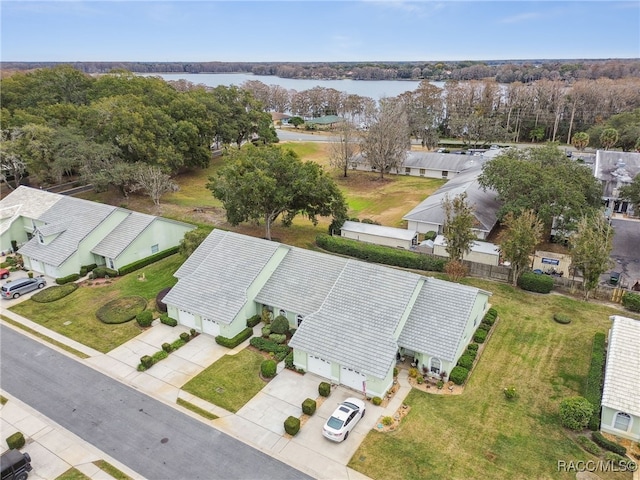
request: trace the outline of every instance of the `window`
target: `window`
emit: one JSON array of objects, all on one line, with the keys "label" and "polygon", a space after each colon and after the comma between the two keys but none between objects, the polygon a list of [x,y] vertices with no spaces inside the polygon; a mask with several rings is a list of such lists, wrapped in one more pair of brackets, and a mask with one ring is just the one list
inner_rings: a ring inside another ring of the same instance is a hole
[{"label": "window", "polygon": [[296,317],[296,323],[298,327],[300,326],[303,320],[303,316],[299,314]]},{"label": "window", "polygon": [[442,178],[448,178],[448,171],[442,171]]},{"label": "window", "polygon": [[430,363],[430,369],[431,373],[440,374],[441,365],[441,361],[437,358],[433,357],[435,358],[431,358]]},{"label": "window", "polygon": [[629,430],[630,422],[631,424],[631,419],[630,415],[622,412],[618,412],[615,417],[614,428],[618,430],[625,431],[625,432]]},{"label": "window", "polygon": [[37,234],[39,243],[42,244],[44,244],[44,239],[41,233],[39,231]]},{"label": "window", "polygon": [[424,176],[426,171],[425,169],[419,169],[419,172],[420,176]]},{"label": "window", "polygon": [[109,267],[110,269],[114,269],[114,264],[113,259],[109,258],[108,257],[108,261]]},{"label": "window", "polygon": [[151,253],[153,254],[158,253],[159,249],[159,245],[157,244],[151,246]]},{"label": "window", "polygon": [[409,167],[405,167],[405,174],[409,175],[411,172],[411,168]]}]

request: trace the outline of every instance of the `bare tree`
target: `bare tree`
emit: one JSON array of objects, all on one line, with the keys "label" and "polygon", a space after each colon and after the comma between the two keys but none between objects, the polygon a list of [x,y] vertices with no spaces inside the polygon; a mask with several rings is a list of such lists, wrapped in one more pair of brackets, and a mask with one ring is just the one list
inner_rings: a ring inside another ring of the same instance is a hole
[{"label": "bare tree", "polygon": [[165,174],[159,167],[148,165],[143,165],[135,173],[136,183],[133,190],[143,189],[151,198],[155,205],[160,205],[160,199],[163,194],[170,192],[174,192],[179,190],[179,186],[171,180],[169,175]]},{"label": "bare tree", "polygon": [[380,100],[380,106],[375,119],[369,127],[367,133],[362,137],[361,148],[363,156],[371,167],[379,172],[380,179],[384,179],[384,173],[400,167],[405,160],[407,151],[410,147],[409,126],[406,113],[401,102],[389,98]]},{"label": "bare tree", "polygon": [[333,137],[329,147],[329,157],[331,166],[343,170],[343,175],[346,179],[348,169],[351,162],[359,150],[359,138],[356,130],[353,124],[348,121],[344,121],[337,124],[335,131],[335,136]]}]

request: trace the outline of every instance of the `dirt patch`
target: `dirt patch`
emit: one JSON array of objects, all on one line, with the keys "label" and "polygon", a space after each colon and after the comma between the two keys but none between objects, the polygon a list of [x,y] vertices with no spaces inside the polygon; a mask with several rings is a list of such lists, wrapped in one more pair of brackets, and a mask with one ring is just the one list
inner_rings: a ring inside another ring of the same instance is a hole
[{"label": "dirt patch", "polygon": [[391,417],[391,421],[384,422],[385,417],[381,417],[376,425],[375,429],[380,432],[390,432],[395,430],[399,427],[402,420],[409,412],[412,408],[406,404],[402,404]]},{"label": "dirt patch", "polygon": [[95,279],[88,279],[83,281],[79,283],[80,286],[87,287],[97,287],[106,286],[112,284],[114,280],[109,278],[110,279],[104,278],[97,278]]}]

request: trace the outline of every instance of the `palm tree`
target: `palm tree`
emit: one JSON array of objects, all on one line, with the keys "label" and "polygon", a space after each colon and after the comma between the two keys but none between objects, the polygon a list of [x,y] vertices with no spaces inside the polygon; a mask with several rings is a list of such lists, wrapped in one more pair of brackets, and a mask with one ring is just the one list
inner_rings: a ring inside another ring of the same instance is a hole
[{"label": "palm tree", "polygon": [[617,143],[619,138],[619,134],[617,130],[613,128],[607,128],[602,131],[599,139],[602,146],[605,150],[612,148]]}]

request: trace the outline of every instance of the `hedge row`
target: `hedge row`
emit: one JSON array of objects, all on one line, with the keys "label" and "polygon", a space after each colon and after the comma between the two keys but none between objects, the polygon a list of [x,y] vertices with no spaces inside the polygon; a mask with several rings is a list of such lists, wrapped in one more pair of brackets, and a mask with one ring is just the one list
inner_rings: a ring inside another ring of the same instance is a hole
[{"label": "hedge row", "polygon": [[169,316],[168,314],[164,313],[159,316],[161,323],[162,323],[167,325],[173,327],[177,326],[178,322],[174,319],[170,317]]},{"label": "hedge row", "polygon": [[632,293],[627,291],[622,298],[622,305],[626,308],[632,311],[636,312],[640,312],[640,294]]},{"label": "hedge row", "polygon": [[104,278],[108,276],[108,277],[112,278],[118,276],[118,272],[115,270],[107,268],[108,267],[97,267],[92,270],[92,274],[93,278]]},{"label": "hedge row", "polygon": [[55,301],[60,299],[70,294],[79,288],[77,283],[71,283],[59,286],[54,286],[40,291],[35,294],[30,299],[39,303],[47,303]]},{"label": "hedge row", "polygon": [[165,258],[178,252],[178,246],[175,246],[152,255],[143,259],[133,262],[118,269],[118,273],[121,275],[125,275],[132,272]]},{"label": "hedge row", "polygon": [[259,323],[260,323],[262,319],[261,315],[257,314],[246,320],[246,326],[250,328],[256,327],[255,326]]},{"label": "hedge row", "polygon": [[80,275],[76,273],[63,277],[57,278],[55,280],[56,284],[61,285],[63,285],[69,283],[74,282],[80,278]]},{"label": "hedge row", "polygon": [[609,440],[599,431],[594,431],[596,432],[592,432],[592,437],[595,443],[605,449],[613,452],[624,457],[626,455],[627,451],[625,447]]},{"label": "hedge row", "polygon": [[438,258],[428,255],[415,253],[406,250],[382,246],[364,243],[340,237],[336,237],[324,234],[321,234],[316,237],[316,244],[323,249],[331,252],[349,256],[370,262],[421,270],[443,272],[446,259]]},{"label": "hedge row", "polygon": [[253,332],[252,328],[245,328],[238,334],[235,337],[231,338],[224,337],[219,335],[215,337],[215,340],[218,344],[228,348],[234,348],[241,343],[252,336]]},{"label": "hedge row", "polygon": [[469,373],[469,369],[459,366],[455,366],[452,370],[449,377],[451,381],[458,385],[463,385],[466,380]]},{"label": "hedge row", "polygon": [[82,277],[86,276],[88,272],[90,272],[97,268],[97,264],[91,264],[89,265],[85,265],[80,267],[80,270],[79,275]]},{"label": "hedge row", "polygon": [[274,356],[278,362],[284,360],[291,351],[291,348],[285,345],[279,344],[271,340],[265,339],[261,337],[253,337],[250,341],[250,345],[257,349],[261,351],[265,351],[274,354]]},{"label": "hedge row", "polygon": [[584,397],[593,405],[594,409],[593,414],[588,425],[591,430],[598,430],[600,423],[600,414],[602,395],[602,389],[604,373],[604,368],[606,356],[606,339],[605,334],[599,332],[594,335],[592,346],[590,366],[587,378]]},{"label": "hedge row", "polygon": [[160,361],[168,357],[170,353],[181,347],[200,334],[194,329],[190,329],[190,333],[184,332],[180,334],[179,338],[170,344],[166,342],[162,344],[161,349],[150,356],[146,355],[140,358],[140,363],[138,366],[138,371],[143,371],[148,369]]},{"label": "hedge row", "polygon": [[554,281],[551,276],[542,274],[536,274],[532,272],[524,272],[517,281],[518,286],[524,290],[540,293],[549,293],[553,289]]}]

